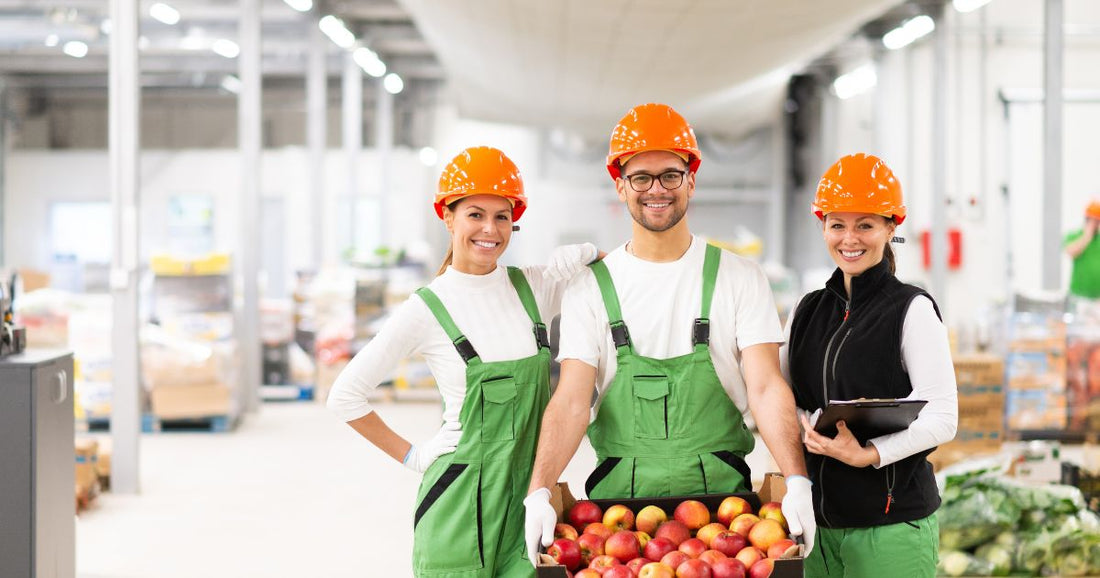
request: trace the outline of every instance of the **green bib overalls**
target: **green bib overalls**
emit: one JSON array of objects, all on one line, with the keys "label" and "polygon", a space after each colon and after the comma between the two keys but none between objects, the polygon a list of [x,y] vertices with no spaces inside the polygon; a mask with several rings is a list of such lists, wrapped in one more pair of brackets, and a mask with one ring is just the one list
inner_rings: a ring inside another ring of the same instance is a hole
[{"label": "green bib overalls", "polygon": [[466,392],[460,414],[462,436],[455,452],[440,457],[425,473],[419,489],[414,520],[414,574],[419,577],[532,577],[535,571],[526,555],[524,539],[524,500],[530,479],[542,416],[549,399],[549,341],[531,290],[521,270],[508,267],[509,278],[534,326],[534,334],[539,350],[535,355],[517,360],[482,363],[472,344],[461,334],[437,296],[425,287],[417,291],[447,334],[466,363]]},{"label": "green bib overalls", "polygon": [[607,312],[617,356],[617,372],[605,395],[596,418],[588,429],[588,436],[597,453],[598,465],[586,482],[587,497],[598,499],[746,492],[750,490],[751,481],[749,469],[743,458],[754,447],[754,438],[745,426],[741,413],[725,391],[714,368],[709,352],[709,312],[721,254],[720,248],[708,245],[706,249],[701,313],[693,328],[694,351],[690,354],[663,360],[637,355],[622,317],[616,292],[606,266],[601,261],[592,265]]}]

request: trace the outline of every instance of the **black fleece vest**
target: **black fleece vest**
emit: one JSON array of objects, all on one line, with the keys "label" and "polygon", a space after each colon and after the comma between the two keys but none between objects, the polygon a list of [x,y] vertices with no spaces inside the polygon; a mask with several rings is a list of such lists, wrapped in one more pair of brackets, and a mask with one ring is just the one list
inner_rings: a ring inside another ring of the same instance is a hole
[{"label": "black fleece vest", "polygon": [[[887,262],[883,261],[852,279],[852,300],[846,299],[842,271],[838,268],[823,289],[807,294],[798,305],[790,332],[789,355],[791,381],[798,408],[812,411],[824,407],[828,399],[847,400],[862,398],[902,398],[912,393],[912,386],[901,360],[901,341],[904,318],[913,299],[920,295],[932,298],[919,288],[901,283],[890,273]],[[805,452],[807,467],[813,486],[814,507],[819,524],[833,528],[860,528],[911,521],[931,515],[939,506],[940,500],[931,466],[925,457],[933,450],[926,450],[885,467],[854,468],[834,459]]]}]

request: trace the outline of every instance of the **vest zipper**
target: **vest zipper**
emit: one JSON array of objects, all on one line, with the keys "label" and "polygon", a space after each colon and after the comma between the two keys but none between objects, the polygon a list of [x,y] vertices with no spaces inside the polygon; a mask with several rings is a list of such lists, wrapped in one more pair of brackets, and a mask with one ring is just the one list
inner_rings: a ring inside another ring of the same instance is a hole
[{"label": "vest zipper", "polygon": [[896,464],[892,464],[888,466],[886,473],[887,491],[887,496],[884,514],[888,515],[892,501],[892,490],[896,482],[896,470],[895,468]]},{"label": "vest zipper", "polygon": [[[828,393],[829,355],[833,342],[837,336],[844,327],[848,319],[850,312],[850,300],[845,299],[845,306],[844,317],[841,324],[833,334],[827,344],[824,359],[822,371],[822,383],[825,405],[828,404],[829,397]],[[819,467],[819,471],[818,482],[821,488],[819,506],[823,521],[828,525],[830,524],[825,511],[825,499],[824,474],[825,458],[823,458]],[[847,332],[837,349],[837,354],[847,336]],[[833,374],[835,380],[835,359],[834,357]]]}]

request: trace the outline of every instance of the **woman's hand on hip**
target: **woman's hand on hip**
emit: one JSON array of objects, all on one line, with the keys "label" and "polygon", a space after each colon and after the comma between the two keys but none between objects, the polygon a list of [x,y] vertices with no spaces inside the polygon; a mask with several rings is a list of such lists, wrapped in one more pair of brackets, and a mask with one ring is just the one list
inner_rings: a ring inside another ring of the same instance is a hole
[{"label": "woman's hand on hip", "polygon": [[875,465],[879,462],[879,455],[874,445],[864,446],[859,442],[847,427],[844,421],[837,421],[838,434],[832,438],[817,433],[810,424],[806,417],[799,415],[803,428],[803,442],[807,450],[811,453],[830,457],[854,467],[864,467]]}]

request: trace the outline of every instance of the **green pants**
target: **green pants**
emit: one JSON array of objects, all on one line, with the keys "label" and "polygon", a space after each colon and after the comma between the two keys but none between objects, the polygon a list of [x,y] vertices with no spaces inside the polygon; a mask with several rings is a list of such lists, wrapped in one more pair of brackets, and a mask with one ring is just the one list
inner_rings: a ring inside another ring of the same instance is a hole
[{"label": "green pants", "polygon": [[839,529],[819,528],[816,535],[814,548],[805,561],[805,578],[879,578],[886,575],[892,578],[932,578],[936,576],[936,567],[938,562],[939,532],[937,517],[933,514],[925,518],[909,522],[865,528]]}]

